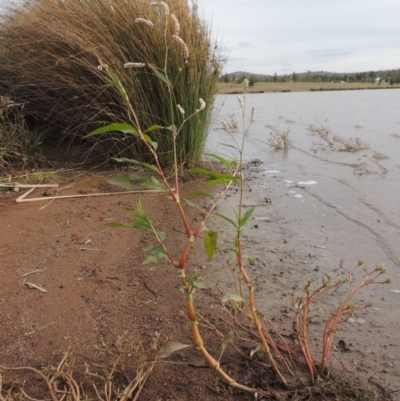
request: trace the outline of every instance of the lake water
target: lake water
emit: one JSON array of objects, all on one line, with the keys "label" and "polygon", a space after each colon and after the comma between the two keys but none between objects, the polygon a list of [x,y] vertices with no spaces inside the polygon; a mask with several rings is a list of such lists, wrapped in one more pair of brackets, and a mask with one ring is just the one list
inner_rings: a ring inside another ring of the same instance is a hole
[{"label": "lake water", "polygon": [[[333,346],[331,358],[332,364],[369,376],[373,373],[385,386],[399,387],[400,367],[399,319],[400,301],[400,90],[364,90],[360,91],[246,94],[246,128],[251,107],[255,107],[255,120],[250,128],[245,149],[245,193],[244,208],[256,207],[243,233],[244,252],[256,259],[256,265],[247,267],[256,289],[257,307],[266,317],[278,322],[281,332],[292,333],[292,291],[299,294],[309,278],[315,279],[314,287],[318,286],[322,277],[328,274],[335,280],[345,274],[337,265],[342,259],[346,267],[351,269],[361,258],[371,268],[384,263],[393,282],[388,285],[371,285],[361,291],[353,300],[358,306],[370,301],[374,307],[358,311],[352,319],[344,320],[336,334],[335,344],[340,340],[349,345],[351,352],[344,353]],[[205,151],[225,154],[232,149],[223,145],[232,143],[232,138],[221,129],[221,119],[232,125],[241,126],[242,112],[236,94],[218,97],[220,109],[208,138]],[[310,344],[317,359],[321,348],[322,324],[348,293],[349,289],[347,285],[329,293],[313,305],[323,312],[310,328]],[[292,147],[286,151],[274,149],[269,143],[272,134],[276,136],[287,131]],[[224,221],[213,221],[219,232],[220,247],[231,244],[230,232],[224,228]],[[217,279],[228,289],[230,284],[225,270],[216,269]],[[233,190],[226,200],[229,205],[237,207],[238,194]],[[218,211],[228,214],[232,212],[231,207],[224,205]],[[242,129],[237,129],[232,136],[240,141]],[[363,272],[357,272],[354,280],[358,283]]]},{"label": "lake water", "polygon": [[[282,214],[299,222],[298,234],[307,233],[310,240],[325,243],[323,236],[332,238],[329,248],[336,259],[363,259],[371,265],[385,264],[393,277],[400,277],[400,90],[361,90],[355,91],[248,94],[245,97],[246,109],[245,126],[247,127],[251,107],[255,106],[255,120],[250,129],[245,150],[245,160],[260,159],[263,163],[259,171],[261,181],[257,184],[269,191],[274,190],[275,200],[279,199]],[[221,96],[217,100],[219,111],[209,136],[206,150],[226,154],[229,149],[222,144],[230,142],[230,137],[221,130],[221,119],[234,126],[235,119],[239,128],[234,134],[239,140],[242,123],[242,112],[236,95]],[[288,131],[292,147],[287,151],[277,151],[268,143],[272,133],[278,135]],[[342,151],[354,145],[359,151]],[[323,233],[315,228],[324,226]]]}]

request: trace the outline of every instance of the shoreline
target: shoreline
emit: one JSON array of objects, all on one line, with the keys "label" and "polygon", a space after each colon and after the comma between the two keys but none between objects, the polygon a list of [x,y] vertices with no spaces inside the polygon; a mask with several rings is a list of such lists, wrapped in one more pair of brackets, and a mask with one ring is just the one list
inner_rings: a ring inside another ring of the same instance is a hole
[{"label": "shoreline", "polygon": [[343,84],[321,83],[257,83],[252,87],[251,87],[245,92],[241,85],[235,85],[239,87],[238,90],[232,86],[228,86],[224,84],[219,84],[218,89],[218,95],[227,95],[231,94],[240,95],[244,94],[279,93],[308,92],[340,91],[374,90],[395,89],[400,89],[400,85],[375,85],[375,86],[359,84]]}]

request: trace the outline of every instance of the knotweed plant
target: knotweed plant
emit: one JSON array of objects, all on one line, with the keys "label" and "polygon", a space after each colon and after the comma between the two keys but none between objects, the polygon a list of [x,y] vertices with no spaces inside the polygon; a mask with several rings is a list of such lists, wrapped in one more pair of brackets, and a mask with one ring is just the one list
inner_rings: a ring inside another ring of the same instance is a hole
[{"label": "knotweed plant", "polygon": [[[89,137],[110,132],[119,131],[137,138],[153,157],[153,163],[149,163],[125,158],[116,158],[117,161],[141,166],[155,173],[158,177],[150,176],[146,185],[166,191],[175,203],[182,221],[187,238],[181,254],[177,258],[169,252],[165,244],[165,233],[156,229],[152,221],[147,215],[139,198],[132,222],[126,225],[118,223],[110,223],[111,226],[122,226],[141,229],[152,233],[156,240],[156,244],[144,248],[150,254],[144,263],[153,263],[165,258],[175,267],[180,283],[180,288],[183,292],[186,300],[186,312],[191,328],[193,345],[203,356],[208,365],[219,373],[222,379],[231,386],[250,392],[255,392],[255,389],[239,384],[222,369],[218,360],[212,356],[205,345],[199,329],[198,315],[194,305],[194,296],[197,287],[202,286],[198,282],[198,275],[188,276],[187,271],[188,255],[193,244],[202,233],[208,256],[212,257],[216,249],[217,233],[207,229],[206,224],[218,203],[233,183],[240,183],[238,164],[234,161],[229,161],[216,156],[218,160],[224,162],[227,172],[217,172],[196,167],[192,171],[208,176],[208,186],[220,186],[219,193],[215,196],[208,193],[201,194],[213,199],[211,206],[203,214],[203,218],[200,224],[192,228],[183,207],[183,203],[198,207],[187,199],[181,198],[180,193],[178,150],[176,144],[183,127],[191,119],[200,113],[204,112],[207,106],[202,98],[198,98],[198,107],[193,110],[185,110],[179,102],[175,106],[181,117],[180,121],[172,120],[169,126],[153,125],[147,128],[142,128],[141,122],[118,75],[107,66],[103,64],[98,67],[108,73],[115,84],[124,100],[132,121],[128,123],[114,123],[100,128],[87,135]],[[131,61],[125,63],[124,67],[138,69],[146,68],[151,70],[155,76],[165,84],[170,94],[169,103],[173,106],[174,99],[172,95],[175,80],[168,75],[167,66],[170,46],[177,45],[181,48],[182,56],[182,69],[191,58],[186,44],[179,34],[179,22],[176,17],[171,15],[168,5],[163,2],[152,2],[152,6],[158,10],[160,19],[158,22],[164,24],[165,46],[165,64],[160,67],[141,62]],[[159,159],[158,150],[158,143],[152,139],[152,134],[157,131],[162,131],[168,134],[173,144],[174,176],[172,183],[168,180]],[[140,18],[136,22],[147,26],[150,30],[153,26],[153,22]],[[169,351],[180,349],[185,346],[178,343],[169,346]],[[169,23],[173,24],[175,33],[169,37],[167,27]],[[241,228],[250,216],[251,212],[241,218]],[[126,183],[119,181],[122,186]]]},{"label": "knotweed plant", "polygon": [[[199,192],[195,194],[212,200],[205,210],[191,200],[181,197],[179,170],[179,152],[177,142],[185,124],[206,110],[208,104],[200,97],[196,108],[188,109],[172,95],[176,79],[168,74],[169,51],[172,46],[180,46],[182,69],[190,60],[191,55],[185,42],[180,35],[180,22],[165,2],[152,2],[152,7],[156,8],[158,18],[153,21],[139,17],[135,21],[148,29],[155,29],[159,23],[164,29],[165,52],[164,63],[159,67],[142,60],[126,61],[123,67],[135,70],[139,74],[144,68],[150,72],[167,87],[169,106],[177,109],[178,117],[172,114],[170,123],[165,125],[153,124],[145,128],[119,76],[104,63],[98,67],[111,78],[123,99],[130,118],[129,122],[109,124],[90,133],[88,137],[117,131],[130,135],[140,142],[152,158],[152,162],[126,158],[115,158],[119,162],[132,164],[150,170],[151,174],[145,180],[145,185],[165,192],[176,205],[187,238],[179,255],[172,254],[166,246],[166,233],[156,229],[139,197],[131,223],[125,224],[114,222],[109,226],[140,229],[152,233],[156,244],[146,246],[143,250],[149,254],[143,263],[155,263],[166,259],[175,269],[179,283],[178,287],[184,294],[187,318],[190,324],[193,347],[201,353],[208,366],[215,370],[228,385],[255,394],[256,389],[239,383],[220,366],[220,357],[214,357],[205,343],[200,329],[205,326],[223,339],[223,351],[229,344],[244,355],[233,342],[237,328],[245,332],[256,345],[250,356],[259,351],[263,352],[276,375],[286,388],[290,385],[283,371],[296,375],[290,348],[272,325],[267,326],[255,303],[254,284],[245,266],[252,261],[244,253],[242,245],[242,233],[253,212],[252,208],[245,210],[243,203],[245,180],[243,172],[243,157],[245,143],[255,116],[255,109],[251,108],[248,119],[246,113],[246,96],[237,98],[242,111],[241,138],[237,139],[228,123],[222,122],[224,128],[233,141],[233,145],[226,145],[237,150],[237,158],[230,160],[216,154],[208,155],[221,163],[223,170],[217,171],[196,167],[190,171],[207,176],[207,186],[214,188],[213,192]],[[222,304],[230,304],[226,311],[231,318],[232,331],[226,335],[199,314],[195,306],[195,292],[207,286],[199,278],[199,274],[189,275],[188,257],[194,242],[203,236],[207,256],[211,259],[216,251],[218,234],[207,226],[211,216],[219,216],[232,226],[234,234],[233,246],[224,250],[233,253],[239,275],[236,293],[226,293],[219,289]],[[303,330],[299,339],[300,347],[310,369],[310,377],[314,378],[315,370],[314,363],[308,351],[307,331],[310,306],[325,288],[326,282],[316,293],[310,293],[306,286],[303,298],[297,298],[296,323],[299,331]],[[328,321],[324,338],[324,358],[320,368],[324,369],[332,342],[333,334],[340,322],[339,318],[355,310],[348,305],[353,296],[365,286],[376,282],[377,277],[385,272],[381,269],[376,276],[367,274],[365,280],[355,289],[351,288],[351,294]],[[173,179],[168,179],[159,158],[159,144],[153,137],[159,131],[168,136],[172,143],[173,155]],[[239,186],[239,201],[233,218],[215,211],[216,207],[233,183]],[[203,218],[193,227],[185,212],[184,204],[197,208]],[[161,347],[159,357],[164,357],[189,345],[173,342]],[[126,176],[113,179],[114,184],[129,187],[130,178]],[[237,319],[236,310],[251,322],[250,330]],[[278,341],[272,338],[269,327],[272,327]],[[173,34],[167,28],[170,24],[173,28]],[[245,79],[245,91],[249,84]],[[242,291],[241,282],[246,288]],[[336,287],[328,283],[329,288]]]}]

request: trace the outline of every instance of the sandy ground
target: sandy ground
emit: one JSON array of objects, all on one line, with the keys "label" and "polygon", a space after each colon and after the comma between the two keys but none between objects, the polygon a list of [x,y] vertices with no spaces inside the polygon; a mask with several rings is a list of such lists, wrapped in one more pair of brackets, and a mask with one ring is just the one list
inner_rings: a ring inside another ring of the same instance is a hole
[{"label": "sandy ground", "polygon": [[[76,372],[82,372],[84,361],[93,368],[108,365],[123,339],[133,350],[128,356],[133,360],[141,348],[149,353],[156,337],[161,344],[169,339],[191,344],[187,319],[179,312],[185,308],[182,296],[174,287],[177,283],[176,274],[168,264],[142,265],[144,255],[141,248],[151,243],[151,236],[140,231],[105,226],[110,221],[128,222],[131,218],[125,209],[135,207],[137,195],[119,195],[21,203],[14,202],[21,193],[3,192],[0,196],[0,336],[1,340],[0,365],[41,367],[56,363],[69,347],[76,349],[78,357]],[[290,300],[292,289],[300,290],[310,272],[322,275],[326,270],[319,255],[320,251],[309,244],[300,247],[291,241],[294,234],[290,220],[284,218],[275,207],[279,202],[270,191],[258,192],[256,183],[251,183],[252,170],[258,163],[248,165],[249,183],[245,203],[247,207],[258,205],[244,238],[249,254],[257,259],[250,272],[255,278],[261,312],[268,317],[273,317],[286,336],[291,334],[292,309]],[[366,383],[380,382],[378,386],[371,384],[379,394],[388,386],[392,390],[399,388],[398,340],[395,333],[387,331],[384,326],[348,324],[337,335],[330,365],[338,369],[343,377],[360,378]],[[199,368],[199,355],[184,349],[176,353],[166,362],[157,364],[141,395],[141,400],[248,400],[253,397],[227,388],[211,370]],[[185,240],[174,206],[161,194],[142,195],[142,203],[158,228],[167,231],[167,244],[174,255],[179,255]],[[59,195],[113,192],[116,188],[106,184],[109,174],[79,175],[54,179],[64,189]],[[223,253],[218,255],[215,262],[207,261],[200,242],[192,251],[189,261],[189,272],[199,271],[212,280],[218,280],[225,286],[232,287]],[[244,361],[228,364],[228,371],[249,385],[262,387],[262,381]],[[34,397],[41,397],[44,384],[28,375],[26,387]],[[182,186],[183,194],[203,187],[203,180],[189,178]],[[214,220],[214,227],[220,229],[219,245],[226,245],[231,240],[222,221]],[[321,323],[312,324],[312,340],[317,359],[320,342]],[[204,315],[210,316],[208,295],[199,293],[197,302]],[[205,337],[212,350],[219,354],[220,341],[207,331]],[[188,209],[191,224],[198,225],[200,218],[195,210]],[[30,196],[55,195],[55,190],[37,190]],[[26,281],[39,286],[48,292],[27,288]],[[323,300],[329,306],[336,304],[337,298]],[[7,387],[12,384],[8,373],[3,377]],[[385,300],[380,300],[375,307],[385,308]],[[235,204],[235,189],[228,201]],[[86,380],[83,373],[78,373],[82,381]],[[19,373],[17,379],[20,384],[23,376]],[[227,211],[226,207],[220,206],[219,211]],[[275,394],[275,399],[286,399]],[[365,318],[362,312],[357,318]]]}]

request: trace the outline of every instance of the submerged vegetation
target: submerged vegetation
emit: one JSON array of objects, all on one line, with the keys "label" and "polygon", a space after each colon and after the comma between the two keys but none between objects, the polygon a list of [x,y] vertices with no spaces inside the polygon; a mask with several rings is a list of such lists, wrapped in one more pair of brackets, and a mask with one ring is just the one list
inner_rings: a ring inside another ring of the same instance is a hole
[{"label": "submerged vegetation", "polygon": [[[180,104],[185,111],[198,107],[198,99],[203,98],[207,106],[205,111],[186,123],[177,141],[179,162],[192,164],[200,159],[211,115],[214,95],[222,66],[218,48],[211,43],[208,27],[198,16],[196,2],[189,6],[186,0],[174,0],[170,2],[170,12],[176,16],[176,21],[164,21],[158,9],[145,0],[130,1],[88,0],[34,0],[24,3],[23,7],[9,6],[0,21],[0,94],[9,96],[13,101],[24,105],[22,115],[30,127],[46,133],[46,140],[69,145],[75,143],[81,144],[83,135],[96,127],[112,122],[126,121],[130,118],[124,100],[116,89],[111,78],[98,69],[97,65],[107,65],[118,74],[143,126],[154,124],[164,126],[173,120],[177,125],[184,120],[175,104]],[[144,161],[150,155],[135,137],[110,134],[103,137],[86,139],[87,150],[94,150],[103,157],[132,157]],[[164,132],[158,131],[153,134],[159,145],[159,155],[162,163],[169,163],[172,157],[171,138]],[[173,85],[167,88],[154,72],[155,67],[166,68],[167,76],[174,78]],[[124,69],[122,61],[146,62],[141,69]],[[174,33],[183,40],[187,47],[182,49],[181,43],[173,38]]]}]

